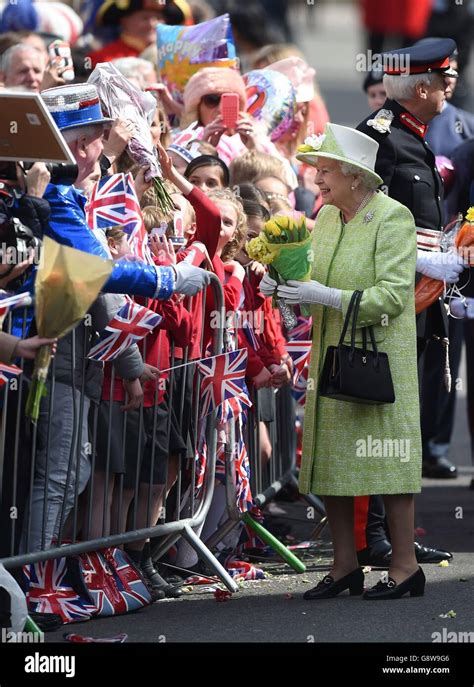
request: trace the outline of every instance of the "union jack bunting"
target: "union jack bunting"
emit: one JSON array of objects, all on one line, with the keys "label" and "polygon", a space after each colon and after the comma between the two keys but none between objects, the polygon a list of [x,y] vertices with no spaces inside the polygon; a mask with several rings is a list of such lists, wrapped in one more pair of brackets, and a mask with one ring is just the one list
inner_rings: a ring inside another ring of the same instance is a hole
[{"label": "union jack bunting", "polygon": [[59,558],[24,566],[23,571],[28,583],[28,590],[26,596],[29,610],[40,613],[54,613],[59,615],[65,623],[79,622],[90,619],[94,615],[95,607],[90,600],[78,594],[71,584],[66,558]]},{"label": "union jack bunting", "polygon": [[294,365],[293,384],[296,384],[299,378],[302,373],[311,351],[312,341],[299,341],[289,341],[286,345],[286,349],[292,360]]},{"label": "union jack bunting", "polygon": [[103,230],[115,225],[120,225],[125,233],[133,255],[150,264],[154,263],[148,245],[148,236],[144,224],[139,202],[136,194],[132,174],[119,173],[101,179],[95,183],[85,208],[87,222],[90,228],[94,230],[99,229]]},{"label": "union jack bunting", "polygon": [[198,363],[198,368],[202,376],[201,387],[201,417],[206,416],[228,399],[236,397],[243,405],[250,406],[251,402],[244,388],[245,375],[247,363],[247,350],[239,349],[208,358],[201,359]]},{"label": "union jack bunting", "polygon": [[16,294],[6,292],[2,292],[0,295],[0,323],[6,316],[11,308],[25,307],[32,304],[32,300],[31,295],[27,292]]},{"label": "union jack bunting", "polygon": [[124,297],[126,301],[101,334],[98,343],[93,346],[89,352],[88,357],[100,361],[107,361],[115,358],[134,343],[140,340],[160,324],[162,319],[160,315],[136,303],[128,297]]},{"label": "union jack bunting", "polygon": [[22,369],[14,365],[8,365],[0,363],[0,388],[2,387],[10,381],[17,376],[22,373]]}]

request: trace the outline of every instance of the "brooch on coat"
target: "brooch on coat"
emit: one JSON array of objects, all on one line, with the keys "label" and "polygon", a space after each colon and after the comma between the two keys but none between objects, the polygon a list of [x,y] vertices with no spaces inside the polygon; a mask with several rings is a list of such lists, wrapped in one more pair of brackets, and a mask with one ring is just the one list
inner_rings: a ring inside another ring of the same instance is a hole
[{"label": "brooch on coat", "polygon": [[364,218],[363,222],[366,224],[373,220],[374,215],[374,212],[372,211],[368,211],[364,217]]},{"label": "brooch on coat", "polygon": [[382,109],[377,113],[376,117],[367,121],[367,125],[372,127],[380,133],[391,133],[390,125],[394,118],[394,113],[390,110]]}]

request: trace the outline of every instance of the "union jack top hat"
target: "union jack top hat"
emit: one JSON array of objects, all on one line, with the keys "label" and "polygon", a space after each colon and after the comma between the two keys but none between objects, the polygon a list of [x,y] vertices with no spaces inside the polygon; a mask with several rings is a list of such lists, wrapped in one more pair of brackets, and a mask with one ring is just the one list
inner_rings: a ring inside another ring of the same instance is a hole
[{"label": "union jack top hat", "polygon": [[65,130],[81,126],[96,124],[106,124],[113,120],[103,116],[97,91],[94,85],[88,84],[74,84],[50,88],[41,92],[41,96],[60,130]]}]

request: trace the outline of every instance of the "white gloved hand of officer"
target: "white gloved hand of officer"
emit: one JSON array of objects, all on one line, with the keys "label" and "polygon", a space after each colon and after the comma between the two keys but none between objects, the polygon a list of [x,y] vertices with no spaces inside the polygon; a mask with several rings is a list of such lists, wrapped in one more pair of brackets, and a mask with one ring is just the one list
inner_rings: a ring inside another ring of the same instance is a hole
[{"label": "white gloved hand of officer", "polygon": [[266,297],[273,296],[274,293],[278,285],[276,281],[270,277],[267,272],[262,278],[259,285],[260,290]]},{"label": "white gloved hand of officer", "polygon": [[474,298],[459,297],[461,298],[453,298],[450,302],[449,306],[450,310],[450,314],[457,318],[463,318],[474,319]]},{"label": "white gloved hand of officer", "polygon": [[289,280],[286,285],[280,285],[277,289],[277,296],[284,299],[286,303],[292,305],[302,303],[316,303],[342,310],[341,294],[341,290],[325,286],[315,280],[305,282]]},{"label": "white gloved hand of officer", "polygon": [[186,296],[192,296],[196,294],[210,283],[210,273],[205,270],[182,261],[173,266],[176,276],[176,281],[174,291],[176,293],[180,293]]},{"label": "white gloved hand of officer", "polygon": [[465,267],[462,258],[458,255],[456,251],[440,252],[433,252],[418,250],[417,254],[416,271],[426,276],[451,284],[455,283],[459,280],[459,276]]}]

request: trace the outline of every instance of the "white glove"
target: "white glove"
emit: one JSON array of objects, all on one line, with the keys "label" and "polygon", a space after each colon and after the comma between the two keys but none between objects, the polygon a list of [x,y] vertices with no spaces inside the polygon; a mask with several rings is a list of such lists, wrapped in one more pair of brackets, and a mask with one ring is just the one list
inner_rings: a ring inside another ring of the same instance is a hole
[{"label": "white glove", "polygon": [[261,280],[259,286],[260,291],[267,297],[272,296],[274,293],[278,285],[276,281],[270,277],[268,273],[266,273]]},{"label": "white glove", "polygon": [[445,253],[437,252],[433,252],[418,250],[417,254],[416,271],[426,276],[451,284],[456,283],[459,279],[460,273],[464,270],[465,266],[461,257],[455,252],[450,251]]},{"label": "white glove", "polygon": [[285,302],[292,305],[302,303],[316,303],[342,310],[341,294],[341,290],[325,286],[316,281],[310,281],[304,282],[289,280],[286,285],[278,285],[277,292],[278,297],[283,298]]},{"label": "white glove", "polygon": [[449,306],[450,308],[450,312],[454,317],[459,318],[463,318],[474,319],[474,298],[468,298],[463,297],[452,299]]},{"label": "white glove", "polygon": [[176,280],[174,292],[183,294],[186,296],[192,296],[196,294],[210,283],[210,273],[205,270],[182,261],[173,266],[176,276]]}]

